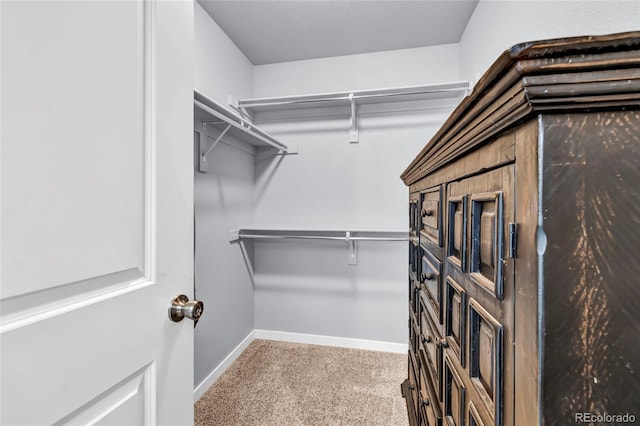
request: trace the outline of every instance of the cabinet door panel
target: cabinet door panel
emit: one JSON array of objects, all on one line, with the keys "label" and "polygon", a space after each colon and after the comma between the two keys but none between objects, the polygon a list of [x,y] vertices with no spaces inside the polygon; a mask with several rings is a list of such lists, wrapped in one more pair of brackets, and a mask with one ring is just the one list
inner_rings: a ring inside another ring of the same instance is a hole
[{"label": "cabinet door panel", "polygon": [[442,201],[442,191],[441,187],[436,187],[421,194],[421,201],[419,214],[421,218],[421,238],[425,238],[431,240],[436,246],[441,247],[442,245],[442,211],[441,207]]},{"label": "cabinet door panel", "polygon": [[471,276],[477,283],[491,292],[500,300],[503,296],[503,263],[504,241],[503,232],[504,224],[502,206],[503,201],[502,192],[472,194],[470,199],[471,221],[470,268]]},{"label": "cabinet door panel", "polygon": [[419,346],[419,341],[418,343],[419,335],[419,329],[417,325],[417,319],[413,312],[410,313],[409,328],[409,341],[410,339],[409,349],[413,352],[417,353]]},{"label": "cabinet door panel", "polygon": [[503,326],[494,318],[474,299],[469,300],[469,341],[470,365],[469,372],[473,383],[487,409],[493,414],[496,424],[501,424],[501,406],[503,398],[502,392],[503,378]]},{"label": "cabinet door panel", "polygon": [[419,264],[419,254],[420,252],[419,247],[412,242],[409,242],[408,245],[409,249],[408,254],[409,252],[409,274],[412,279],[418,280]]},{"label": "cabinet door panel", "polygon": [[465,367],[465,331],[466,293],[460,285],[449,276],[446,285],[446,321],[445,326],[446,344],[451,349],[458,359],[461,366]]},{"label": "cabinet door panel", "polygon": [[448,234],[447,255],[452,264],[464,271],[466,270],[466,254],[467,240],[466,236],[467,220],[467,196],[461,196],[459,197],[450,197],[448,204]]},{"label": "cabinet door panel", "polygon": [[468,420],[469,426],[485,426],[485,423],[482,421],[477,409],[472,401],[470,401],[469,404],[468,416]]},{"label": "cabinet door panel", "polygon": [[408,371],[409,389],[411,393],[411,399],[413,403],[412,409],[414,413],[418,413],[419,406],[418,395],[418,367],[416,361],[415,354],[412,350],[409,353]]},{"label": "cabinet door panel", "polygon": [[446,355],[444,362],[444,383],[445,387],[444,402],[444,413],[448,423],[451,425],[464,425],[465,390],[465,387],[461,378],[457,372],[450,358]]},{"label": "cabinet door panel", "polygon": [[418,237],[421,226],[420,223],[420,197],[418,193],[410,194],[409,211],[409,222],[410,242],[414,244],[414,245],[418,245],[419,241]]},{"label": "cabinet door panel", "polygon": [[442,322],[442,314],[441,310],[442,302],[441,277],[442,263],[432,256],[428,251],[424,251],[423,254],[421,264],[421,286],[425,292],[428,298],[428,307],[434,321],[435,322],[441,324]]},{"label": "cabinet door panel", "polygon": [[[461,374],[466,390],[467,409],[466,420],[468,424],[502,425],[506,416],[510,419],[513,412],[513,401],[505,399],[503,392],[512,392],[514,377],[514,356],[513,343],[513,303],[514,299],[513,282],[513,260],[509,257],[515,252],[507,246],[509,223],[515,223],[514,198],[514,165],[507,165],[476,176],[450,183],[447,187],[447,217],[449,221],[445,238],[448,257],[443,267],[443,292],[444,334],[448,346],[443,353]],[[445,378],[442,385],[446,388]]]},{"label": "cabinet door panel", "polygon": [[441,384],[442,351],[440,343],[441,337],[431,319],[423,303],[423,306],[420,323],[420,349],[422,357],[425,360],[423,364],[428,370],[432,379],[433,386],[439,398],[442,395]]}]

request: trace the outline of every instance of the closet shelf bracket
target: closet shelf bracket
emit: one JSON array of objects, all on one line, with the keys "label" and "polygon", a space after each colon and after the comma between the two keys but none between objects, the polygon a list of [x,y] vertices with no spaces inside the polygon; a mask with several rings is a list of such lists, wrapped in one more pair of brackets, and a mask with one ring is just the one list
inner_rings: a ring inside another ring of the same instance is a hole
[{"label": "closet shelf bracket", "polygon": [[358,126],[358,122],[357,107],[356,102],[354,97],[354,93],[350,93],[349,98],[351,109],[350,126],[349,143],[359,143]]},{"label": "closet shelf bracket", "polygon": [[[253,124],[246,114],[241,114],[222,105],[198,91],[194,89],[194,117],[196,121],[202,123],[203,133],[200,137],[199,158],[199,172],[207,172],[207,157],[218,143],[229,137],[243,142],[268,151],[272,155],[296,154],[298,150],[294,151],[287,146]],[[219,132],[211,146],[207,140],[207,133],[209,126]]]},{"label": "closet shelf bracket", "polygon": [[[222,139],[227,132],[231,127],[231,124],[228,124],[205,153],[200,152],[200,171],[206,171],[207,167],[206,166],[207,159],[207,156]],[[201,148],[202,151],[202,145],[200,148]],[[205,123],[203,123],[204,127]]]},{"label": "closet shelf bracket", "polygon": [[357,263],[357,246],[356,241],[351,238],[351,233],[350,231],[346,231],[345,235],[345,239],[349,247],[349,252],[348,265],[356,265]]}]

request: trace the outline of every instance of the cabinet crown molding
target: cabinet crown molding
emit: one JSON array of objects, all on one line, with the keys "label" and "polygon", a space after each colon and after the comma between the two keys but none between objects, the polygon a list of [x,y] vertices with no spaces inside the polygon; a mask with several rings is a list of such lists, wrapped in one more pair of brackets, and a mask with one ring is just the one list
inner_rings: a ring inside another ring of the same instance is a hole
[{"label": "cabinet crown molding", "polygon": [[476,84],[472,93],[463,100],[436,134],[419,153],[400,176],[406,185],[411,185],[425,175],[487,142],[492,138],[535,114],[606,110],[610,108],[640,109],[640,31],[598,36],[586,36],[521,43],[504,52],[493,64]]}]

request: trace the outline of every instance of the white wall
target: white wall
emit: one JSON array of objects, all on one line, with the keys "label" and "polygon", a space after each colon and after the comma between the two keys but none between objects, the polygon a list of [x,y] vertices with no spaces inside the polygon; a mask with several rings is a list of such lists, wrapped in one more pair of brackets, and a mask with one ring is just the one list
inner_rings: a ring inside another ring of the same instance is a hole
[{"label": "white wall", "polygon": [[[205,313],[195,329],[195,385],[199,385],[254,328],[253,301],[253,287],[239,246],[229,244],[229,230],[241,223],[253,223],[253,189],[255,177],[254,156],[220,142],[208,156],[209,173],[195,172],[195,232],[196,254],[195,263],[196,297],[205,303]],[[252,65],[197,3],[195,3],[195,87],[225,105],[229,94],[242,97],[250,96],[252,92]],[[194,126],[204,139],[206,135],[199,123]],[[209,126],[209,137],[214,137],[218,134]],[[252,147],[238,144],[243,149],[251,151]]]},{"label": "white wall", "polygon": [[[344,227],[403,230],[408,228],[408,190],[399,177],[401,173],[450,113],[456,101],[431,103],[432,109],[411,109],[426,105],[406,104],[403,111],[385,112],[362,106],[360,117],[360,143],[348,143],[349,118],[347,109],[324,111],[325,117],[281,115],[258,116],[257,120],[264,129],[287,144],[299,146],[299,154],[278,159],[259,161],[256,171],[255,223],[281,226]],[[273,242],[255,242],[255,329],[323,335],[407,344],[407,243],[391,242],[359,242],[357,265],[347,266],[347,245],[341,242],[293,241]],[[459,80],[458,45],[443,46],[256,66],[254,70],[254,93],[258,97],[436,83]]]},{"label": "white wall", "polygon": [[501,53],[515,44],[530,41],[561,37],[604,34],[636,30],[640,30],[640,1],[614,1],[610,0],[588,1],[509,1],[481,0],[475,10],[460,41],[461,77],[475,82]]},{"label": "white wall", "polygon": [[371,89],[387,87],[407,86],[454,81],[460,80],[458,43],[436,46],[325,58],[255,66],[254,71],[254,97],[278,96],[351,90]]},{"label": "white wall", "polygon": [[253,65],[203,9],[198,2],[194,2],[195,52],[195,67],[194,74],[195,88],[208,96],[224,105],[228,104],[228,95],[232,95],[234,99],[251,97],[253,93]]}]

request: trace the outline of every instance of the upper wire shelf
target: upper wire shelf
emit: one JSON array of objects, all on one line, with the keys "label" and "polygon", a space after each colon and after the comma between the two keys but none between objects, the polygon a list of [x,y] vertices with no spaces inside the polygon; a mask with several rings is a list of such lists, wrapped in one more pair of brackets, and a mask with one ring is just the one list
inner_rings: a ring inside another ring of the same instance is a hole
[{"label": "upper wire shelf", "polygon": [[237,101],[236,109],[245,116],[252,117],[261,112],[311,108],[350,106],[350,127],[349,142],[358,143],[358,106],[368,104],[378,104],[398,102],[420,101],[442,99],[454,99],[459,100],[470,92],[470,83],[466,81],[453,82],[413,86],[408,86],[389,88],[301,95],[291,96],[256,98]]},{"label": "upper wire shelf", "polygon": [[195,119],[202,123],[204,130],[209,126],[216,128],[220,132],[211,146],[207,146],[206,138],[201,139],[200,146],[200,171],[206,171],[207,156],[220,141],[226,136],[232,136],[254,146],[264,146],[272,148],[283,154],[287,154],[291,151],[289,147],[276,139],[253,124],[251,120],[238,114],[200,92],[194,89],[194,115]]}]

